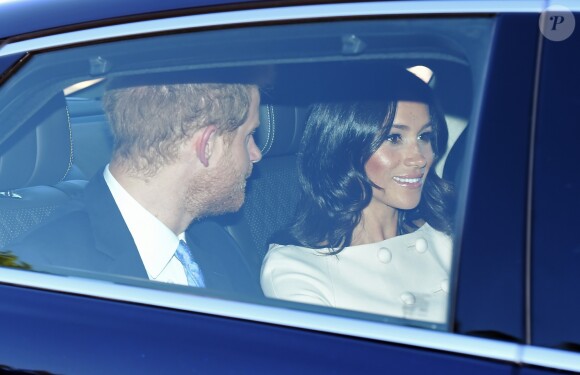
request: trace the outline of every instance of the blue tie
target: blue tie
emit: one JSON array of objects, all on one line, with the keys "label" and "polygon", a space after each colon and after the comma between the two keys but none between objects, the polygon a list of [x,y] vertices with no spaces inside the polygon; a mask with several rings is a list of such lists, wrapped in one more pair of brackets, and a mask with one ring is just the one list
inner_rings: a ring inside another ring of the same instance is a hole
[{"label": "blue tie", "polygon": [[182,240],[180,240],[175,255],[184,267],[187,278],[188,284],[190,286],[201,287],[201,288],[205,287],[203,275],[197,263],[196,263],[190,250],[186,243]]}]

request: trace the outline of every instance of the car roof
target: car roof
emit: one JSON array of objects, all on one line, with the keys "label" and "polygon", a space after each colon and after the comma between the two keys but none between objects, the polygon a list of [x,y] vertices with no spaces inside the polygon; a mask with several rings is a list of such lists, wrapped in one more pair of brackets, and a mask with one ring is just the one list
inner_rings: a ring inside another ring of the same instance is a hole
[{"label": "car roof", "polygon": [[139,20],[151,18],[154,13],[158,18],[160,13],[167,15],[201,13],[223,9],[247,8],[252,4],[260,3],[264,6],[264,1],[256,0],[113,0],[0,0],[0,40],[11,39],[19,40],[37,36],[61,32],[65,30],[75,30],[100,25],[112,24],[130,19]]}]

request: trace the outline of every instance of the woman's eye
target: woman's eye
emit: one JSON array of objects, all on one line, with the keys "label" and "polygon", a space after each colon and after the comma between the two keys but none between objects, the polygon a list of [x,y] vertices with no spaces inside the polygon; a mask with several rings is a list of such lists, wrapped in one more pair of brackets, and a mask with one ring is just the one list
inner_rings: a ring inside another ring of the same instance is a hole
[{"label": "woman's eye", "polygon": [[432,141],[433,133],[429,131],[430,132],[425,132],[420,134],[419,137],[420,140],[426,142],[430,142]]},{"label": "woman's eye", "polygon": [[386,141],[391,143],[396,144],[400,143],[402,140],[402,138],[400,134],[391,134],[386,137]]}]

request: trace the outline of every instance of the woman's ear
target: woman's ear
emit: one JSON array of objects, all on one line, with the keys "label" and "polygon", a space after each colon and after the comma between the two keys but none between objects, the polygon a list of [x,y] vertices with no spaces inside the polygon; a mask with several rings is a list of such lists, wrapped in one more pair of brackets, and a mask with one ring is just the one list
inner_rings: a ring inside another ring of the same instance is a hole
[{"label": "woman's ear", "polygon": [[202,164],[206,167],[208,167],[210,159],[215,148],[216,133],[217,129],[215,125],[211,125],[205,127],[200,130],[200,134],[197,138],[195,143],[196,153],[198,158]]}]

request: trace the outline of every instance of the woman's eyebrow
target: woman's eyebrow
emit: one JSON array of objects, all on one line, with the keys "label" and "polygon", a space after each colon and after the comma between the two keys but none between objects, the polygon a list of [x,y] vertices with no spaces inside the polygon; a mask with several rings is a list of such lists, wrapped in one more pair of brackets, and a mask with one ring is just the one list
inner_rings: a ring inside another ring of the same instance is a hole
[{"label": "woman's eyebrow", "polygon": [[393,123],[392,128],[403,130],[408,130],[409,128],[409,126],[402,124],[394,124]]},{"label": "woman's eyebrow", "polygon": [[425,130],[425,129],[433,126],[430,120],[429,122],[428,122],[420,128],[422,129],[420,130]]},{"label": "woman's eyebrow", "polygon": [[[408,125],[402,124],[393,124],[392,127],[400,130],[409,130],[410,127]],[[432,127],[432,123],[429,121],[420,128],[421,131],[427,128]]]}]

